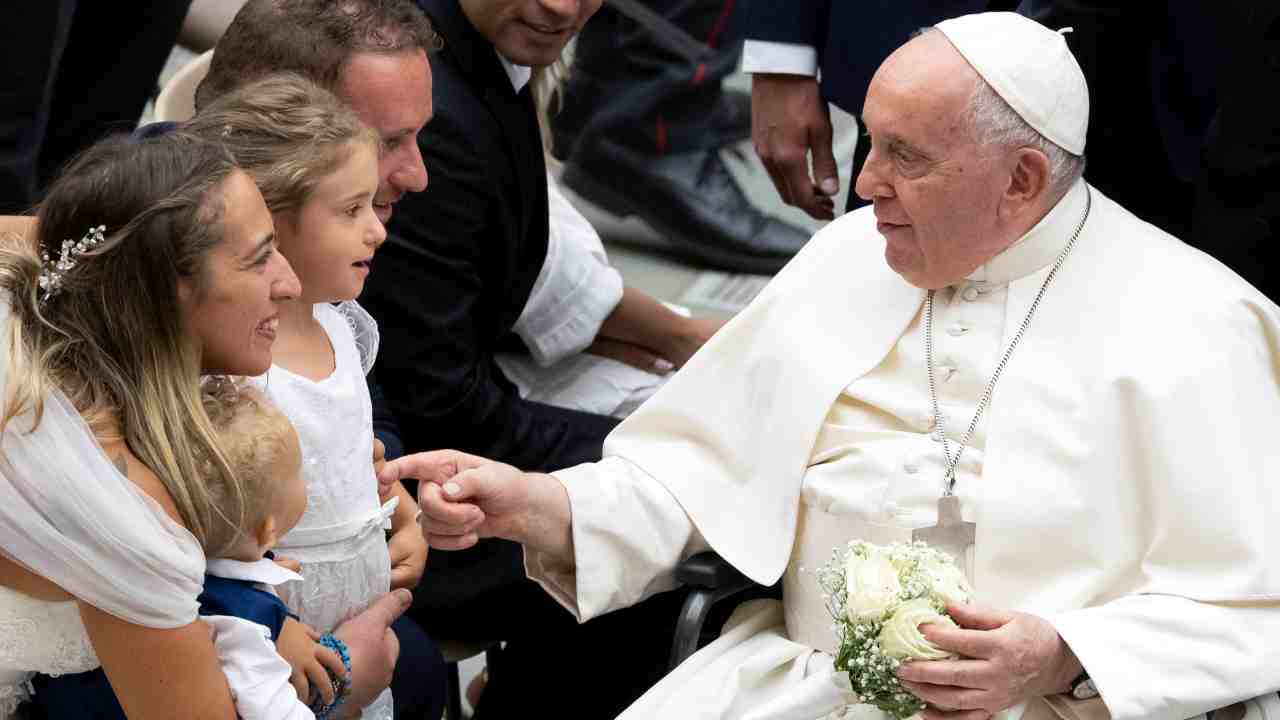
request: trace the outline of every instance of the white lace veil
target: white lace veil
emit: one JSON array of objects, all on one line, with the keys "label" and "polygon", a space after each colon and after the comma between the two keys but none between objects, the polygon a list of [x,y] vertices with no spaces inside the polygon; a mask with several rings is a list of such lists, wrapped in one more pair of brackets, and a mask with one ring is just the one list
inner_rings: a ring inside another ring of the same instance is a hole
[{"label": "white lace veil", "polygon": [[[117,470],[95,441],[86,423],[60,392],[46,398],[42,422],[32,433],[30,413],[15,417],[4,430],[0,446],[0,546],[4,554],[95,607],[131,623],[156,628],[176,628],[196,620],[198,595],[202,588],[205,559],[196,538],[166,515],[160,506]],[[7,296],[0,295],[0,392],[7,388],[10,308]]]}]

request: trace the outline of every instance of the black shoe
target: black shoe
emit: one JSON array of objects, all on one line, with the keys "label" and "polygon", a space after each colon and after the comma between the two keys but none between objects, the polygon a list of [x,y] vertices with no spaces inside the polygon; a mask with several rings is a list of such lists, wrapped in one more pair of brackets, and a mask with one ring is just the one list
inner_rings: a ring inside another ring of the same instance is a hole
[{"label": "black shoe", "polygon": [[562,183],[587,200],[618,217],[636,215],[672,241],[669,249],[717,269],[758,274],[775,274],[809,239],[810,233],[768,215],[750,203],[716,150],[654,157],[640,154],[617,144],[598,141],[590,144],[580,143],[564,169]]}]

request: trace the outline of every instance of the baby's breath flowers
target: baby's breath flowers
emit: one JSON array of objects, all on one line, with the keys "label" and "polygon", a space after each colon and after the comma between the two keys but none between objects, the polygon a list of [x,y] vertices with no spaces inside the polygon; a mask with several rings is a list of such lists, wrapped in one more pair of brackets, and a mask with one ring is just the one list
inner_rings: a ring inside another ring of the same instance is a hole
[{"label": "baby's breath flowers", "polygon": [[925,704],[899,685],[895,672],[902,662],[943,659],[951,656],[925,639],[918,629],[921,624],[955,624],[945,613],[945,604],[970,602],[972,592],[963,574],[950,557],[920,541],[879,546],[857,540],[834,550],[830,562],[816,572],[839,640],[835,667],[848,673],[854,691],[864,703],[871,704],[901,720],[924,710]]}]

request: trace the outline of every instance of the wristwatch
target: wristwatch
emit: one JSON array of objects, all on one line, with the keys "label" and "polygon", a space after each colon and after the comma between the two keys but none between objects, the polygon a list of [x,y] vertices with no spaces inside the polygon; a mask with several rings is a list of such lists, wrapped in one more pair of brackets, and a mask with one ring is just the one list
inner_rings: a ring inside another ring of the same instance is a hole
[{"label": "wristwatch", "polygon": [[1070,686],[1069,694],[1075,699],[1080,700],[1086,700],[1098,697],[1099,693],[1094,682],[1090,677],[1087,671],[1082,669],[1081,673],[1073,680]]}]

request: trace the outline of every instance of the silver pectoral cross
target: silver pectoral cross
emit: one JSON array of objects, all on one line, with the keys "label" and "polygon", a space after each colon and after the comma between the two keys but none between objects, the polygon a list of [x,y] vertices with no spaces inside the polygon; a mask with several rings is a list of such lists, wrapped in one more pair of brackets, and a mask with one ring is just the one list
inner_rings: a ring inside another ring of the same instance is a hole
[{"label": "silver pectoral cross", "polygon": [[969,562],[969,549],[976,543],[976,524],[962,520],[959,496],[947,494],[940,497],[938,503],[937,522],[933,526],[917,529],[912,532],[912,539],[926,542],[932,547],[946,553],[955,559],[971,582],[973,578]]}]

